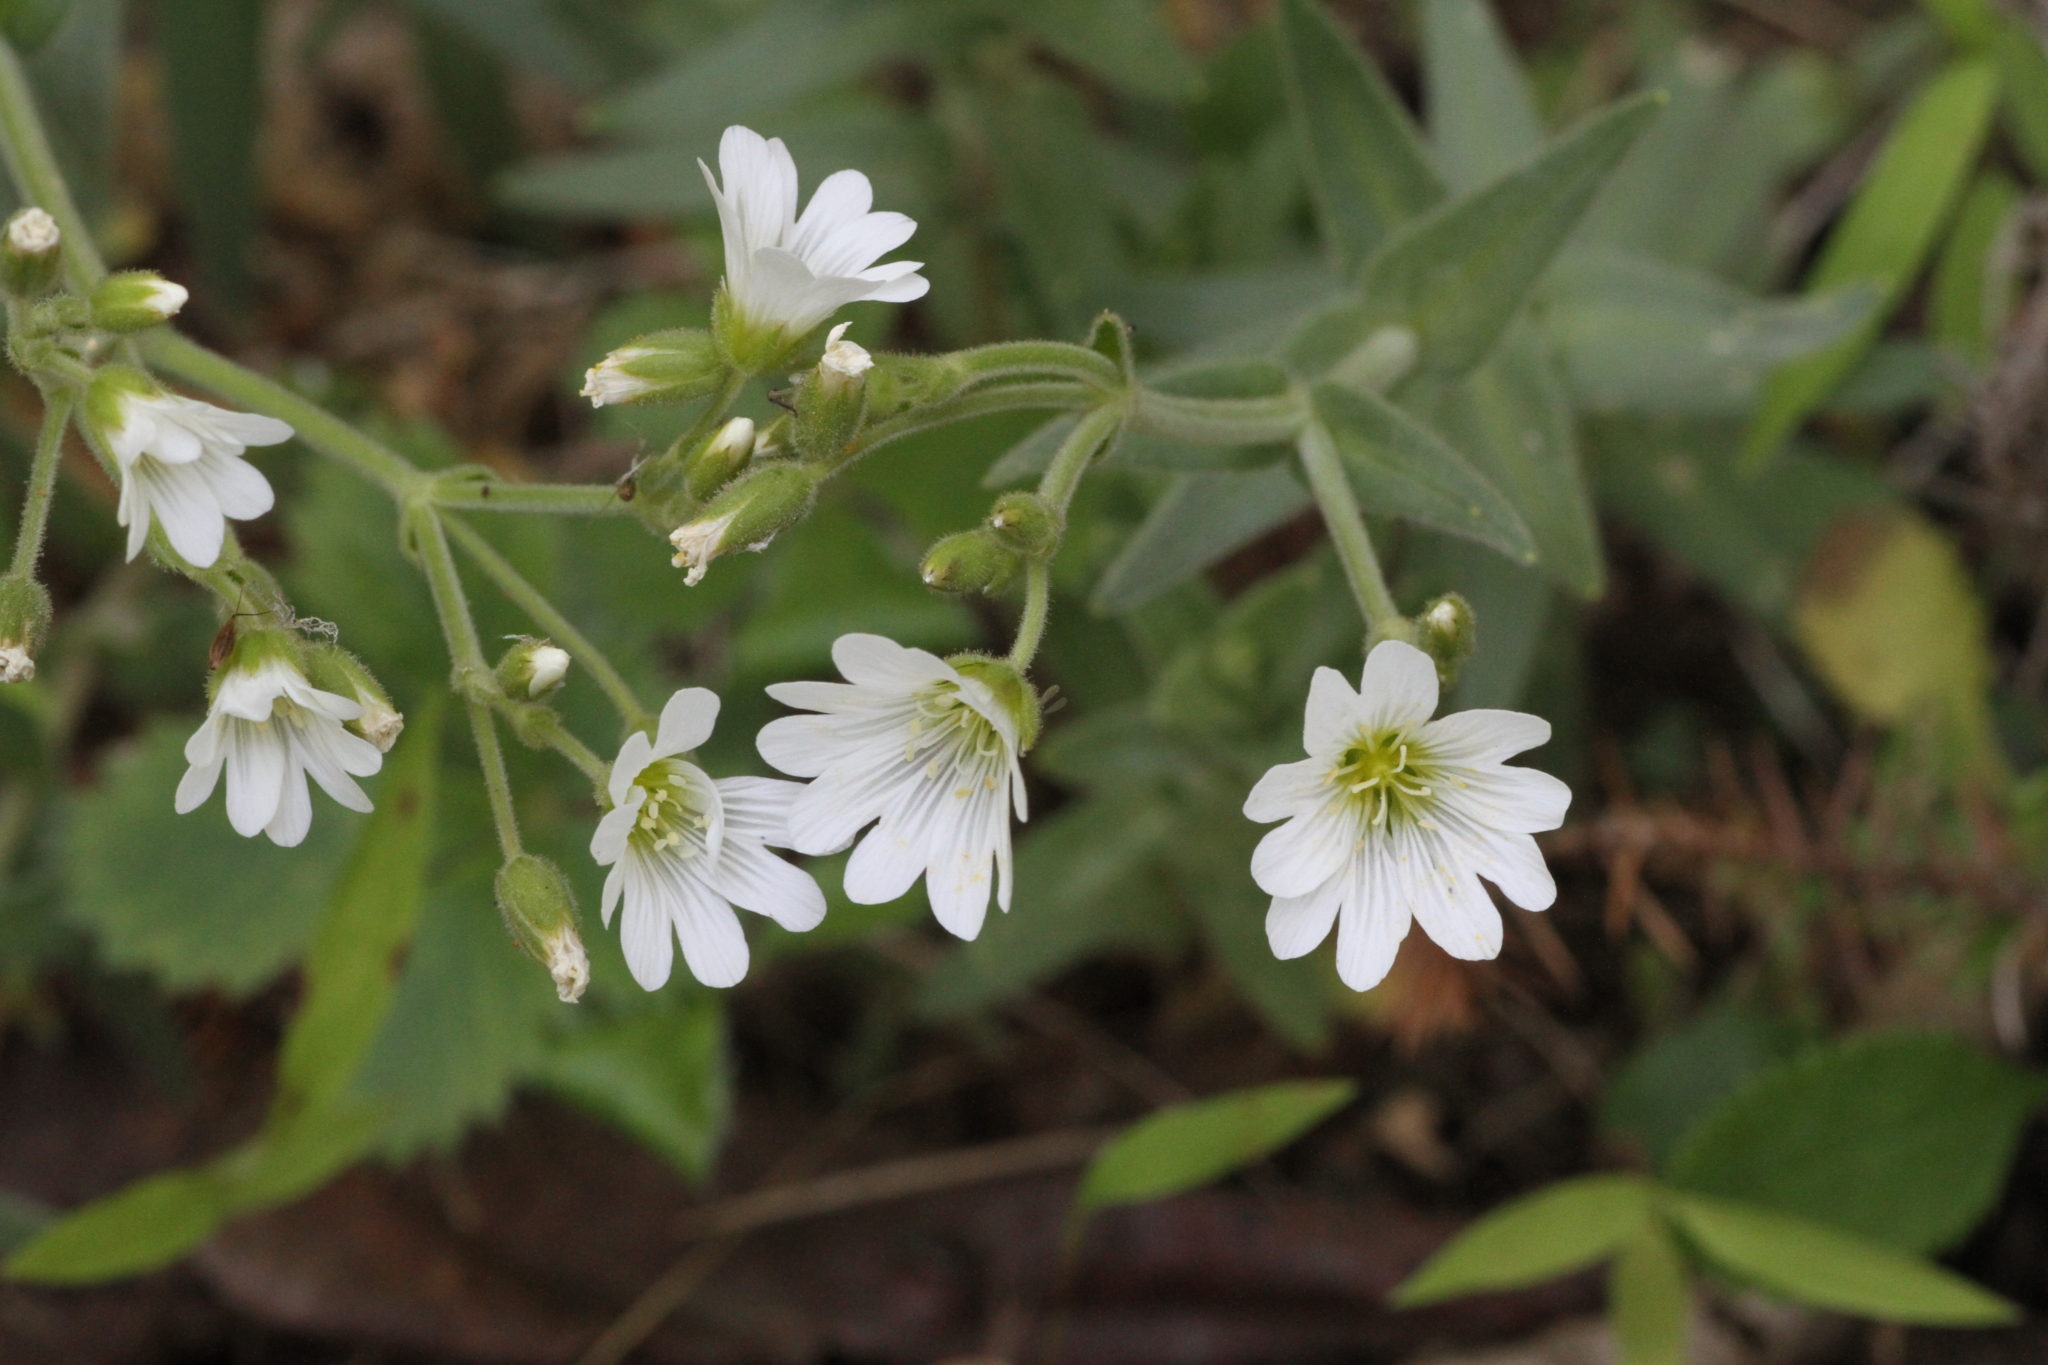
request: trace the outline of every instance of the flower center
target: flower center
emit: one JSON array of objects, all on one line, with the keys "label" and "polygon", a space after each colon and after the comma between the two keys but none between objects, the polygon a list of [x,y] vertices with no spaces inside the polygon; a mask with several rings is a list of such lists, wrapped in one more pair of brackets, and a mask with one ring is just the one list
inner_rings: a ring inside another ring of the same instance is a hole
[{"label": "flower center", "polygon": [[685,856],[703,842],[701,837],[693,841],[685,841],[689,834],[703,835],[710,823],[707,812],[699,805],[686,761],[666,758],[646,766],[634,781],[647,794],[628,839],[645,853],[679,846]]},{"label": "flower center", "polygon": [[1341,753],[1329,780],[1354,801],[1372,827],[1381,828],[1392,822],[1412,820],[1429,828],[1426,814],[1436,783],[1424,750],[1404,731],[1361,733]]},{"label": "flower center", "polygon": [[909,722],[909,737],[904,746],[904,760],[915,765],[922,754],[927,777],[938,777],[940,755],[945,754],[951,760],[969,756],[985,760],[1002,754],[1003,739],[987,718],[966,702],[957,683],[943,680],[918,696],[916,709]]}]

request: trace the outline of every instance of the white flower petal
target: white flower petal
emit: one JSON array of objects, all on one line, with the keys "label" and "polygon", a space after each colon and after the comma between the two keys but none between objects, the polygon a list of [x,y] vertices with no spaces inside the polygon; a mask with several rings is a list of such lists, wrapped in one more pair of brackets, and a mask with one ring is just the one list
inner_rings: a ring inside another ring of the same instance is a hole
[{"label": "white flower petal", "polygon": [[1403,853],[1413,859],[1411,907],[1415,918],[1430,938],[1451,957],[1467,960],[1488,960],[1498,956],[1503,942],[1503,923],[1500,914],[1465,862],[1445,840],[1417,834],[1404,841]]},{"label": "white flower petal", "polygon": [[848,899],[856,904],[871,905],[888,903],[903,897],[926,871],[926,842],[922,830],[907,830],[895,821],[884,821],[862,839],[848,860],[843,885]]},{"label": "white flower petal", "polygon": [[1252,863],[1252,878],[1262,891],[1274,896],[1304,895],[1322,884],[1349,860],[1358,837],[1356,820],[1341,802],[1333,801],[1294,816],[1265,835],[1255,850]]},{"label": "white flower petal", "polygon": [[749,962],[749,951],[744,934],[732,906],[697,877],[687,874],[670,878],[671,910],[677,915],[675,928],[686,963],[695,978],[706,986],[721,988],[734,985],[744,978]]},{"label": "white flower petal", "polygon": [[927,651],[901,645],[883,636],[863,633],[850,633],[837,638],[832,648],[833,661],[848,682],[864,688],[907,692],[919,690],[939,681],[961,681],[953,667]]},{"label": "white flower petal", "polygon": [[1313,674],[1305,710],[1303,747],[1306,753],[1317,758],[1326,758],[1351,743],[1360,726],[1361,712],[1359,696],[1337,670],[1320,666]]},{"label": "white flower petal", "polygon": [[1353,990],[1363,991],[1377,985],[1385,977],[1412,922],[1409,908],[1399,899],[1390,863],[1385,858],[1360,858],[1356,876],[1339,912],[1337,934],[1337,963],[1340,979]]},{"label": "white flower petal", "polygon": [[1427,721],[1438,705],[1439,687],[1435,664],[1424,651],[1400,641],[1388,640],[1375,646],[1366,660],[1359,689],[1360,721],[1367,730],[1414,729]]},{"label": "white flower petal", "polygon": [[[1302,808],[1315,806],[1328,797],[1327,780],[1330,769],[1327,760],[1307,759],[1270,768],[1249,793],[1243,807],[1244,816],[1257,823],[1268,823],[1286,818]],[[1322,670],[1335,676],[1334,670]]]},{"label": "white flower petal", "polygon": [[1348,867],[1334,874],[1321,885],[1303,895],[1273,898],[1267,913],[1266,930],[1270,947],[1276,957],[1285,960],[1301,957],[1318,946],[1328,938],[1347,890],[1352,883],[1353,875]]},{"label": "white flower petal", "polygon": [[992,890],[991,869],[993,849],[956,848],[935,851],[926,876],[927,890],[935,917],[944,928],[959,938],[970,941],[977,937],[984,922]]},{"label": "white flower petal", "polygon": [[720,701],[716,694],[705,688],[686,688],[675,692],[663,709],[653,750],[653,757],[665,757],[695,750],[711,737],[719,711]]},{"label": "white flower petal", "polygon": [[716,785],[723,803],[726,831],[729,838],[746,838],[777,847],[789,847],[788,823],[791,806],[802,789],[801,784],[771,778],[742,776],[718,779]]},{"label": "white flower petal", "polygon": [[808,873],[776,856],[755,840],[735,837],[727,839],[712,871],[712,887],[735,906],[766,916],[790,931],[803,932],[816,927],[824,918],[827,906],[822,890]]},{"label": "white flower petal", "polygon": [[634,859],[620,863],[626,883],[620,929],[622,949],[634,981],[649,992],[661,988],[668,980],[673,965],[676,911],[670,906],[674,896],[657,875]]},{"label": "white flower petal", "polygon": [[1433,760],[1465,766],[1492,764],[1548,742],[1553,729],[1548,721],[1540,717],[1508,710],[1478,709],[1450,714],[1433,721],[1421,729],[1420,738]]}]

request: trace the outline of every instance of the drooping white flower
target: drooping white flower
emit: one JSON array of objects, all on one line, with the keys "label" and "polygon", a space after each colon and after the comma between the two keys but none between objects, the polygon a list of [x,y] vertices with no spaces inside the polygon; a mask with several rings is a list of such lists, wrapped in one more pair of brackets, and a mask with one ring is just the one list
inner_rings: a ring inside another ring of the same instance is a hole
[{"label": "drooping white flower", "polygon": [[1279,958],[1301,957],[1322,942],[1336,924],[1339,975],[1352,989],[1367,990],[1384,978],[1413,919],[1449,954],[1466,960],[1494,958],[1502,945],[1502,917],[1478,879],[1483,877],[1525,910],[1546,910],[1555,899],[1555,885],[1532,834],[1559,827],[1571,797],[1565,784],[1546,773],[1505,764],[1504,759],[1548,741],[1551,726],[1539,717],[1503,710],[1472,710],[1430,720],[1439,700],[1436,668],[1428,654],[1404,642],[1386,641],[1371,650],[1356,693],[1335,669],[1319,669],[1312,680],[1304,725],[1305,760],[1272,767],[1249,794],[1243,810],[1255,822],[1285,821],[1263,837],[1253,856],[1253,880],[1273,898],[1266,922],[1270,944]]},{"label": "drooping white flower", "polygon": [[920,297],[929,289],[916,261],[875,262],[910,239],[917,223],[901,213],[871,211],[873,196],[869,178],[855,170],[841,170],[823,179],[799,216],[797,171],[781,139],[765,139],[748,128],[728,127],[719,146],[720,177],[699,162],[718,208],[724,241],[726,286],[730,300],[748,327],[779,335],[781,342],[792,345],[846,305],[863,299],[903,303]]},{"label": "drooping white flower", "polygon": [[733,777],[714,780],[684,755],[710,738],[720,700],[705,688],[678,690],[664,708],[654,737],[639,731],[624,741],[607,785],[613,808],[600,822],[589,847],[596,863],[611,867],[602,894],[602,918],[607,927],[623,901],[621,942],[631,973],[643,989],[656,990],[668,980],[678,939],[691,974],[708,987],[732,986],[745,976],[750,955],[734,906],[768,916],[794,932],[814,928],[826,913],[824,896],[810,876],[767,850],[787,846],[787,814],[799,785],[770,778]]},{"label": "drooping white flower", "polygon": [[297,846],[309,831],[312,811],[306,778],[310,776],[339,805],[366,813],[373,804],[353,779],[374,774],[381,768],[382,754],[375,745],[343,727],[363,713],[359,702],[311,686],[293,656],[290,643],[274,631],[246,633],[222,667],[207,718],[184,747],[189,768],[176,791],[175,810],[187,814],[209,799],[225,768],[229,821],[237,833],[249,838],[262,831],[278,846]]},{"label": "drooping white flower", "polygon": [[872,634],[848,634],[834,643],[833,658],[847,682],[791,682],[768,687],[775,700],[814,713],[777,719],[762,729],[757,747],[772,767],[810,781],[789,810],[791,847],[809,855],[845,849],[865,826],[875,824],[848,860],[845,891],[854,903],[879,904],[901,897],[923,876],[936,919],[958,938],[975,939],[983,925],[992,888],[1002,910],[1011,906],[1011,813],[1026,819],[1026,799],[1018,755],[1036,737],[1036,696],[1009,665],[975,657],[951,662]]},{"label": "drooping white flower", "polygon": [[220,555],[227,519],[246,520],[265,514],[273,504],[273,493],[265,477],[242,458],[248,447],[280,444],[295,434],[289,425],[271,417],[237,412],[161,390],[139,372],[108,365],[96,376],[88,401],[88,413],[117,464],[121,481],[117,519],[128,531],[126,557],[132,561],[145,545],[152,519],[161,526],[173,550],[194,567],[210,567]]}]

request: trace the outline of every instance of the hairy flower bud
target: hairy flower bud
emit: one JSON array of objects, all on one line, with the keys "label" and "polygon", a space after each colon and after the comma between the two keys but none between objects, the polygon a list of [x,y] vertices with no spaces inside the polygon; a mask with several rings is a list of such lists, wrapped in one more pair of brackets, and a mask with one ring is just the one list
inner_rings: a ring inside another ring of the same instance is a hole
[{"label": "hairy flower bud", "polygon": [[42,208],[26,207],[9,217],[0,238],[0,283],[10,295],[19,298],[33,298],[47,291],[55,282],[60,265],[61,232],[54,218]]},{"label": "hairy flower bud", "polygon": [[755,453],[756,427],[751,418],[735,417],[729,420],[689,458],[685,473],[685,487],[691,497],[699,501],[708,500],[742,471]]},{"label": "hairy flower bud", "polygon": [[687,569],[686,584],[693,586],[702,579],[712,559],[738,551],[763,549],[780,532],[808,515],[815,500],[818,474],[810,468],[789,462],[779,462],[756,468],[726,488],[696,518],[673,531],[669,538],[675,549],[673,564]]},{"label": "hairy flower bud", "polygon": [[1440,681],[1445,688],[1452,685],[1463,665],[1473,652],[1477,636],[1476,616],[1466,599],[1454,592],[1436,598],[1415,618],[1416,644],[1428,654],[1436,665]]},{"label": "hairy flower bud", "polygon": [[820,363],[802,377],[797,388],[794,439],[800,455],[813,460],[832,460],[842,453],[859,433],[866,410],[866,373],[874,363],[866,349],[843,338],[849,325],[843,322],[832,328]]},{"label": "hairy flower bud", "polygon": [[1018,554],[1004,544],[995,532],[985,527],[945,536],[931,547],[922,561],[921,576],[927,587],[950,593],[990,593],[1000,590],[1012,579],[1021,562]]},{"label": "hairy flower bud", "polygon": [[580,999],[589,982],[589,962],[578,928],[579,913],[573,893],[562,871],[552,862],[529,852],[511,856],[501,867],[494,882],[495,896],[506,928],[520,948],[549,970],[561,1002],[573,1003]]},{"label": "hairy flower bud", "polygon": [[926,356],[890,353],[874,358],[874,366],[867,376],[868,418],[873,421],[952,396],[965,386],[973,374],[966,363],[953,355]]},{"label": "hairy flower bud", "polygon": [[101,330],[121,334],[137,332],[162,324],[177,314],[188,300],[189,294],[185,288],[152,272],[134,271],[111,275],[92,292],[90,303],[92,324]]},{"label": "hairy flower bud", "polygon": [[1000,496],[992,507],[987,524],[1000,543],[1026,558],[1037,559],[1047,557],[1058,547],[1063,533],[1063,517],[1044,497],[1032,492],[1012,492]]},{"label": "hairy flower bud", "polygon": [[711,394],[725,378],[726,368],[709,333],[699,329],[679,328],[645,335],[614,351],[589,370],[581,393],[596,406],[681,402]]},{"label": "hairy flower bud", "polygon": [[547,639],[520,637],[504,655],[497,669],[498,682],[507,696],[522,700],[537,700],[559,690],[565,680],[571,664],[571,657],[567,652]]},{"label": "hairy flower bud", "polygon": [[356,655],[328,641],[318,640],[307,643],[304,660],[306,676],[316,687],[357,702],[363,710],[350,724],[381,753],[389,753],[404,729],[405,720],[378,679]]},{"label": "hairy flower bud", "polygon": [[37,656],[51,621],[52,609],[48,592],[33,577],[0,577],[0,683],[27,682],[35,677]]}]

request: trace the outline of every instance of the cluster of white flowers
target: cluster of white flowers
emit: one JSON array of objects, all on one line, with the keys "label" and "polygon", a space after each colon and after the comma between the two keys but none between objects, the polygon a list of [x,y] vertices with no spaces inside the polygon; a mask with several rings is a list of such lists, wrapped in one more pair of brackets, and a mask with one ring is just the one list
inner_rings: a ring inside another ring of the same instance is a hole
[{"label": "cluster of white flowers", "polygon": [[[859,905],[895,901],[921,881],[937,922],[963,940],[980,934],[991,899],[1006,912],[1013,898],[1012,821],[1027,818],[1021,756],[1037,739],[1038,694],[1012,663],[973,654],[946,659],[872,634],[846,634],[831,651],[844,681],[776,683],[767,692],[796,711],[759,731],[759,756],[791,779],[710,776],[693,755],[712,736],[720,700],[702,687],[674,692],[653,731],[631,734],[612,763],[590,855],[607,872],[600,907],[606,926],[616,917],[632,977],[650,991],[669,980],[677,946],[696,980],[720,988],[742,980],[750,959],[740,908],[800,933],[822,922],[827,900],[811,875],[773,850],[817,857],[849,849],[844,894]],[[1479,710],[1431,719],[1438,702],[1438,666],[1423,649],[1389,640],[1371,650],[1356,691],[1332,668],[1317,670],[1307,700],[1302,760],[1273,767],[1250,792],[1243,813],[1257,823],[1281,822],[1258,843],[1250,875],[1271,900],[1266,929],[1278,957],[1298,958],[1336,932],[1338,975],[1360,991],[1383,980],[1412,921],[1456,958],[1493,958],[1502,948],[1503,922],[1481,879],[1527,910],[1548,908],[1556,890],[1532,835],[1559,825],[1570,798],[1562,781],[1504,760],[1548,740],[1548,723],[1523,713]],[[853,170],[828,176],[799,216],[796,168],[782,143],[734,126],[720,144],[721,181],[705,168],[726,238],[725,325],[768,339],[761,354],[795,344],[855,299],[911,300],[927,289],[915,262],[873,263],[910,238],[916,224],[901,214],[872,212],[868,179]],[[367,725],[363,704],[311,686],[287,649],[261,644],[239,649],[217,680],[211,714],[186,749],[192,766],[176,795],[180,812],[197,807],[227,772],[229,820],[239,832],[294,845],[308,830],[308,776],[344,807],[369,808],[353,778],[377,771],[381,748],[343,728]],[[121,507],[133,557],[154,520],[178,554],[201,566],[218,556],[226,519],[255,516],[270,507],[269,485],[240,458],[246,448],[289,438],[286,425],[173,396],[111,368],[100,428],[124,478]],[[784,490],[759,466],[736,492],[670,537],[692,584],[718,553],[765,544],[812,487],[800,478]],[[665,342],[621,350],[592,370],[586,393],[601,406],[692,382],[700,343],[668,333]],[[752,422],[736,417],[703,447],[698,468],[715,488],[760,455]],[[546,641],[523,641],[506,686],[532,700],[561,686],[570,657]],[[820,391],[845,396],[875,361],[839,324],[830,331],[815,378]]]}]

